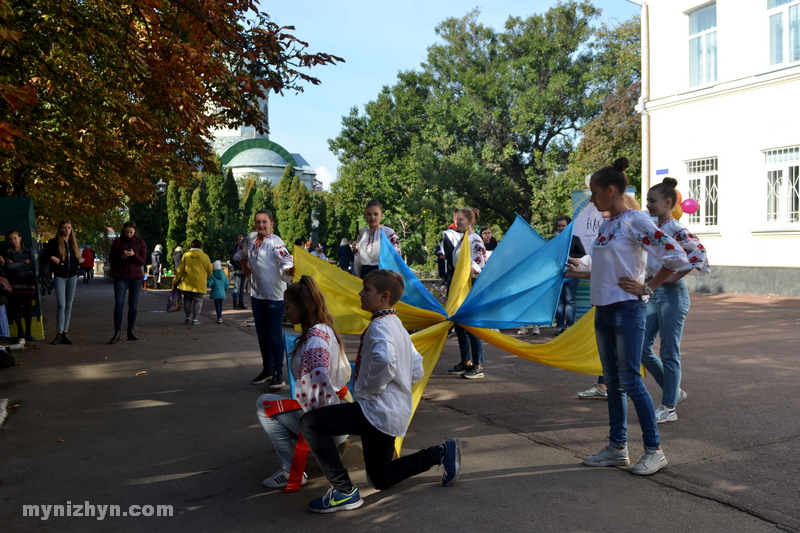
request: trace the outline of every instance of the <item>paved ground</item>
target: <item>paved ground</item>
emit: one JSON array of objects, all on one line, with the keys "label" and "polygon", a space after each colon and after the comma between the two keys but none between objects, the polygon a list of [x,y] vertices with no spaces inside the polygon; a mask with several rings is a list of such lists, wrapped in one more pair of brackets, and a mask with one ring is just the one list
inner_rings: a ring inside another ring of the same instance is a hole
[{"label": "paved ground", "polygon": [[[800,438],[800,361],[800,299],[745,295],[694,295],[684,341],[684,386],[690,397],[679,408],[680,421],[660,426],[669,468],[645,478],[632,475],[629,468],[587,468],[580,459],[601,449],[607,436],[606,402],[578,400],[575,393],[591,386],[592,377],[537,365],[487,346],[486,380],[468,381],[445,373],[458,359],[455,338],[449,340],[408,434],[405,450],[414,450],[456,435],[464,442],[463,470],[459,482],[447,489],[440,486],[440,472],[432,471],[380,493],[367,487],[357,437],[344,458],[367,503],[360,510],[321,517],[305,511],[307,501],[322,494],[328,486],[311,460],[310,481],[299,493],[286,494],[262,488],[260,481],[279,466],[254,415],[254,400],[265,388],[248,383],[260,368],[250,311],[225,311],[225,324],[219,326],[207,317],[200,326],[185,327],[180,316],[164,313],[166,292],[142,292],[138,324],[141,341],[110,345],[113,298],[111,285],[98,279],[90,285],[78,284],[72,326],[73,346],[52,346],[39,340],[18,356],[18,367],[0,371],[0,398],[9,398],[13,407],[0,433],[0,528],[4,531],[297,531],[336,527],[353,531],[568,531],[680,531],[723,532],[800,531]],[[173,517],[23,517],[23,505],[63,505],[68,502],[100,505],[173,505]],[[642,452],[639,429],[631,408],[631,454],[635,461]],[[53,296],[45,297],[47,325],[52,334]],[[531,342],[549,340],[554,329],[545,327]],[[348,335],[349,354],[354,355],[357,338]]]}]

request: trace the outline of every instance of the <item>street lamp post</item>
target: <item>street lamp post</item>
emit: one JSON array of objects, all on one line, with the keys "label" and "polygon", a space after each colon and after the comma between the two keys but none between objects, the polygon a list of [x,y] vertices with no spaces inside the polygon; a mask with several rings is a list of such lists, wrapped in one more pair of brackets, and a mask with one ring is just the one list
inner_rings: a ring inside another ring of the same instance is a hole
[{"label": "street lamp post", "polygon": [[158,179],[160,180],[155,184],[156,190],[158,196],[159,208],[159,236],[160,242],[158,243],[163,245],[163,234],[162,211],[162,199],[167,189],[167,185],[162,179]]}]

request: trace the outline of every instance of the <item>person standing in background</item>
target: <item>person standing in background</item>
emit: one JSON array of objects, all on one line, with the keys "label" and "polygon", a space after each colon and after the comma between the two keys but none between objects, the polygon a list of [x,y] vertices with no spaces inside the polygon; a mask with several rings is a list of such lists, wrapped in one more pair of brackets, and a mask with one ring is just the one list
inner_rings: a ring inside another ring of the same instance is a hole
[{"label": "person standing in background", "polygon": [[163,262],[163,248],[161,244],[157,244],[151,254],[151,274],[154,279],[154,286],[156,289],[160,288],[163,268],[162,264]]},{"label": "person standing in background", "polygon": [[54,288],[56,293],[57,311],[57,335],[50,344],[73,344],[68,335],[72,308],[77,281],[77,272],[79,267],[84,261],[79,249],[72,225],[68,220],[64,220],[59,223],[57,236],[48,241],[45,250],[45,260],[50,263],[54,278]]},{"label": "person standing in background", "polygon": [[114,295],[115,299],[114,316],[114,334],[108,344],[114,344],[120,341],[123,310],[124,309],[126,293],[128,294],[127,339],[131,341],[139,340],[134,333],[134,329],[138,311],[138,301],[144,278],[143,267],[147,262],[147,245],[138,232],[135,222],[127,221],[123,225],[120,237],[113,242],[108,256],[111,267],[111,277],[114,283]]},{"label": "person standing in background", "polygon": [[262,358],[262,372],[250,382],[254,385],[268,382],[271,389],[280,389],[286,386],[283,376],[284,347],[282,323],[285,307],[283,296],[285,287],[283,282],[290,282],[294,271],[293,258],[281,238],[273,233],[274,219],[269,209],[256,212],[254,223],[254,231],[248,235],[242,248],[235,256],[236,260],[241,260],[244,272],[250,276],[251,283],[250,292],[255,327]]},{"label": "person standing in background", "polygon": [[[33,252],[22,244],[22,234],[16,230],[12,230],[6,235],[9,245],[4,254],[6,276],[12,288],[12,293],[7,296],[9,301],[6,307],[15,323],[17,328],[17,337],[29,342],[34,340],[31,333],[33,297],[36,290],[35,263]],[[24,315],[25,328],[23,331],[22,320]]]},{"label": "person standing in background", "polygon": [[241,235],[237,235],[236,239],[236,243],[230,252],[230,263],[233,269],[233,289],[232,294],[233,302],[232,309],[246,310],[247,308],[244,304],[244,300],[246,277],[243,271],[241,261],[234,258],[236,254],[241,248],[245,237]]},{"label": "person standing in background", "polygon": [[[576,312],[576,305],[575,298],[579,282],[579,279],[565,279],[563,283],[555,316],[557,328],[555,334],[556,337],[574,324]],[[569,257],[575,259],[579,259],[585,256],[586,252],[580,239],[576,236],[572,235],[569,253]],[[570,216],[562,215],[556,219],[556,223],[557,235],[564,231],[571,221]]]},{"label": "person standing in background", "polygon": [[172,256],[174,267],[176,274],[180,265],[183,254],[183,248],[179,245],[175,247]]},{"label": "person standing in background", "polygon": [[90,279],[94,277],[94,265],[96,258],[94,253],[90,245],[86,245],[82,252],[82,257],[84,258],[84,262],[82,265],[84,272],[84,283],[88,284]]}]

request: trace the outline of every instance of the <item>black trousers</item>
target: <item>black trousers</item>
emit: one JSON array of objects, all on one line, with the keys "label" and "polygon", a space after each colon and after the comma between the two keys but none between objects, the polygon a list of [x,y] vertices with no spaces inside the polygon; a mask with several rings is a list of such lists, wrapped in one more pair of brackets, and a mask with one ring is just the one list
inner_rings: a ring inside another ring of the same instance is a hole
[{"label": "black trousers", "polygon": [[347,471],[340,458],[333,436],[349,434],[361,436],[366,472],[371,483],[378,491],[388,488],[403,480],[428,470],[433,466],[440,464],[443,455],[441,446],[434,446],[400,458],[393,460],[395,438],[380,431],[371,424],[364,415],[359,403],[342,403],[307,411],[300,420],[301,431],[312,453],[318,462],[331,485],[341,492],[348,492],[353,486]]}]

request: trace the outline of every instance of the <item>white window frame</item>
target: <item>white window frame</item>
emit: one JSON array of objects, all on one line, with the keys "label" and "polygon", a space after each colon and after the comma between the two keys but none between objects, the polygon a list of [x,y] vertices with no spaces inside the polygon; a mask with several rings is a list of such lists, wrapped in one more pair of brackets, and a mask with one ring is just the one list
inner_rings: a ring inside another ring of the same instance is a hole
[{"label": "white window frame", "polygon": [[[706,85],[716,82],[718,78],[718,61],[716,9],[716,2],[688,13],[689,36],[688,40],[689,58],[689,86],[694,87]],[[714,9],[714,25],[705,29],[693,32],[693,21],[695,17],[699,17],[701,13]]]},{"label": "white window frame", "polygon": [[764,158],[767,195],[765,219],[768,226],[800,226],[800,145],[782,148],[763,150]]},{"label": "white window frame", "polygon": [[769,62],[770,66],[781,65],[786,65],[800,62],[800,0],[767,0],[767,22],[769,30]]},{"label": "white window frame", "polygon": [[700,208],[694,213],[688,215],[688,224],[698,227],[711,228],[719,225],[719,184],[718,157],[709,157],[685,161],[688,186],[688,198],[696,199]]}]

